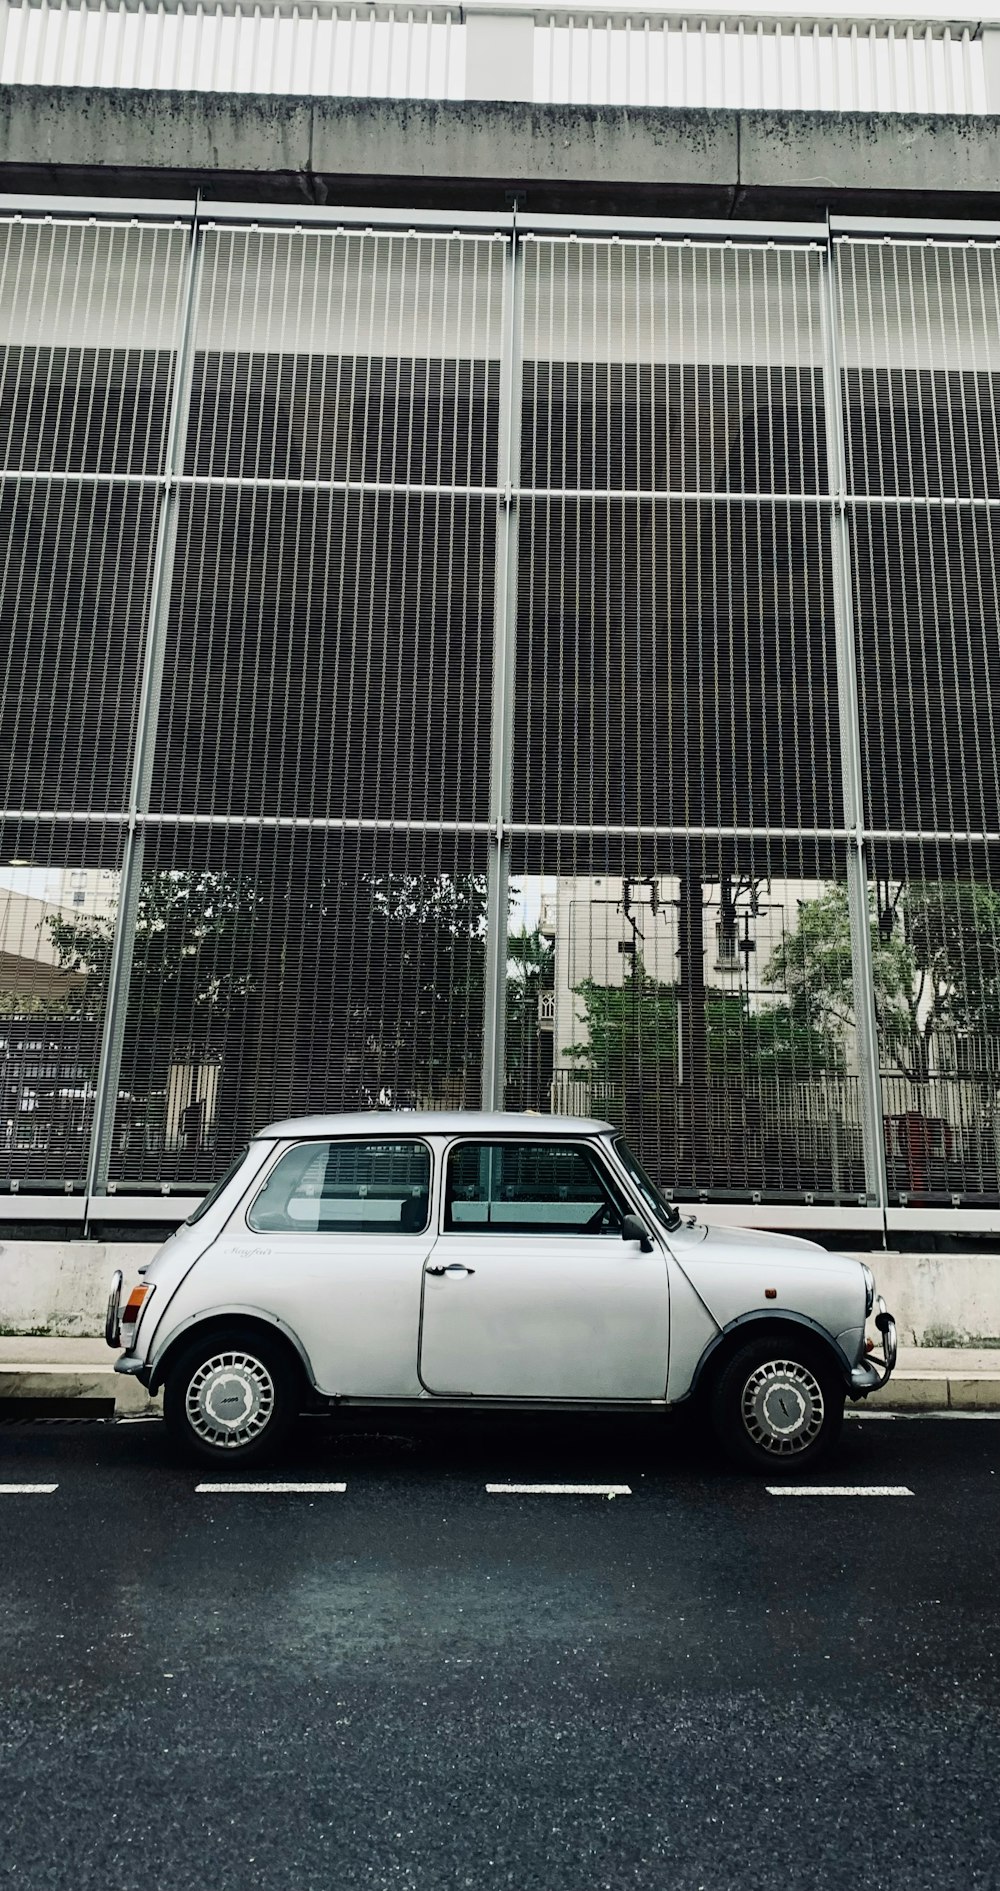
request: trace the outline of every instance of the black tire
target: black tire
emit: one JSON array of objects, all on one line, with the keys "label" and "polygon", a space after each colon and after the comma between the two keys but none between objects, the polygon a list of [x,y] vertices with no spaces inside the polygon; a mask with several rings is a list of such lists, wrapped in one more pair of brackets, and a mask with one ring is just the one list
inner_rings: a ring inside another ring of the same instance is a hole
[{"label": "black tire", "polygon": [[189,1456],[229,1469],[270,1459],[281,1448],[302,1406],[302,1377],[285,1343],[255,1328],[235,1326],[193,1339],[170,1366],[164,1384],[164,1418],[171,1435]]},{"label": "black tire", "polygon": [[842,1431],[845,1389],[834,1362],[823,1355],[822,1349],[784,1331],[771,1338],[759,1337],[744,1344],[719,1371],[710,1395],[711,1420],[725,1453],[742,1468],[761,1473],[785,1475],[812,1467],[834,1446]]}]

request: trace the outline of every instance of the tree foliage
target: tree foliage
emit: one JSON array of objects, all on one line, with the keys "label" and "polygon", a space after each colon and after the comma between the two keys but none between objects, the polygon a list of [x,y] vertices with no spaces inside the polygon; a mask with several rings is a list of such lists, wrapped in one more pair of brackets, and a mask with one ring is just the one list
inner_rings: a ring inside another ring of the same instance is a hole
[{"label": "tree foliage", "polygon": [[[246,1000],[254,985],[252,939],[260,895],[250,877],[214,871],[167,869],[143,877],[138,904],[128,1010],[130,1022],[154,1021],[165,1011],[193,1038],[207,1031],[220,1007],[230,1011]],[[86,981],[63,1002],[71,1009],[90,1012],[101,1002],[107,985],[115,927],[111,918],[50,915],[47,923],[61,970],[85,974]]]},{"label": "tree foliage", "polygon": [[[973,883],[920,881],[905,885],[896,904],[891,930],[881,930],[872,890],[868,913],[877,1015],[883,1056],[909,1077],[923,1077],[931,1067],[934,1036],[944,1029],[987,1033],[1000,1030],[1000,893]],[[764,983],[784,990],[792,1016],[842,1041],[855,1022],[850,916],[846,888],[832,885],[819,898],[801,903],[796,927],[777,947],[763,973]]]},{"label": "tree foliage", "polygon": [[[682,987],[650,979],[639,960],[633,977],[617,987],[586,980],[575,988],[588,1036],[563,1051],[580,1075],[593,1080],[621,1084],[638,1070],[644,1083],[676,1083],[678,1067],[679,1006],[684,1002]],[[745,994],[710,990],[704,996],[708,1081],[719,1086],[745,1081],[751,1074],[763,1081],[799,1078],[840,1068],[839,1046],[829,1031],[809,1018],[794,1015],[790,1005],[778,1002],[752,1012]]]},{"label": "tree foliage", "polygon": [[[324,1091],[318,1099],[358,1105],[436,1097],[462,1085],[465,1065],[479,1066],[485,963],[486,880],[482,875],[387,872],[313,877],[296,874],[294,860],[269,878],[207,870],[167,869],[142,879],[127,1011],[129,1026],[162,1064],[183,1042],[211,1049],[214,1039],[255,1037],[260,1065],[280,1059],[291,1074],[301,1069],[304,1105],[310,1101],[309,1084]],[[84,973],[86,981],[68,1000],[77,1010],[92,1011],[104,1000],[114,935],[111,920],[58,915],[48,921],[61,968]]]}]

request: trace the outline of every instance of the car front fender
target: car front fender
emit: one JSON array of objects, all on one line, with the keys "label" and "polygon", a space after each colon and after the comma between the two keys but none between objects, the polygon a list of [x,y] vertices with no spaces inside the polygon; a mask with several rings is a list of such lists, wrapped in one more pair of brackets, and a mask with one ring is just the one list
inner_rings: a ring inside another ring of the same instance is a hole
[{"label": "car front fender", "polygon": [[821,1343],[835,1365],[847,1389],[851,1387],[852,1363],[834,1336],[823,1326],[809,1316],[792,1310],[783,1309],[779,1312],[769,1313],[756,1309],[735,1317],[709,1341],[698,1360],[688,1389],[678,1402],[695,1395],[713,1361],[720,1361],[720,1356],[735,1350],[735,1345],[759,1335],[766,1336],[774,1329],[785,1329],[791,1326],[801,1328]]}]

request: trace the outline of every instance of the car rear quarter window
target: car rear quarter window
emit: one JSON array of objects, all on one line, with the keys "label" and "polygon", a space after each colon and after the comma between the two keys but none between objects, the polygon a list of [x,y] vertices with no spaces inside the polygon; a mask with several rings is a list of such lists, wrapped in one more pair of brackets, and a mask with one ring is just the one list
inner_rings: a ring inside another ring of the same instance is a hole
[{"label": "car rear quarter window", "polygon": [[208,1211],[218,1199],[230,1181],[234,1179],[246,1160],[249,1149],[244,1147],[230,1165],[222,1176],[209,1190],[197,1207],[187,1219],[187,1225],[192,1225],[198,1222]]},{"label": "car rear quarter window", "polygon": [[342,1141],[303,1143],[283,1154],[254,1200],[248,1214],[249,1227],[258,1232],[376,1235],[420,1233],[426,1229],[429,1215],[431,1160],[428,1145],[415,1140],[373,1141]]}]

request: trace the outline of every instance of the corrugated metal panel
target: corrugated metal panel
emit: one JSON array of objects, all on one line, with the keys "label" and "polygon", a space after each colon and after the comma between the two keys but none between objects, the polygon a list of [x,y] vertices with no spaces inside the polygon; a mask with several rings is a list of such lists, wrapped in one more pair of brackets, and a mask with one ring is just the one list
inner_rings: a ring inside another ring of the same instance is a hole
[{"label": "corrugated metal panel", "polygon": [[108,0],[97,6],[2,1],[0,8],[0,80],[4,83],[301,95],[457,98],[463,97],[465,35],[460,8],[340,4],[269,4],[269,0],[231,4],[121,4]]},{"label": "corrugated metal panel", "polygon": [[[980,20],[915,20],[823,14],[649,11],[618,8],[580,11],[562,4],[527,15],[534,29],[525,45],[523,8],[507,16],[516,36],[497,93],[539,102],[614,105],[981,113],[990,108]],[[479,81],[480,61],[468,49],[482,16],[443,6],[356,5],[350,0],[263,0],[223,0],[222,4],[104,1],[98,6],[1,1],[0,10],[0,83],[462,100]],[[491,17],[493,57],[504,16],[500,8]]]}]

